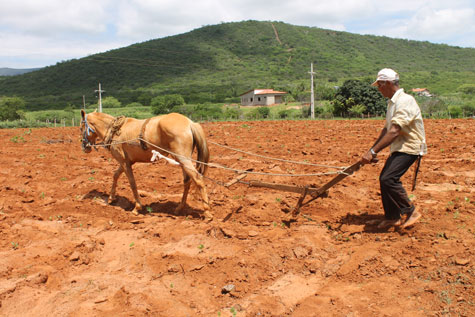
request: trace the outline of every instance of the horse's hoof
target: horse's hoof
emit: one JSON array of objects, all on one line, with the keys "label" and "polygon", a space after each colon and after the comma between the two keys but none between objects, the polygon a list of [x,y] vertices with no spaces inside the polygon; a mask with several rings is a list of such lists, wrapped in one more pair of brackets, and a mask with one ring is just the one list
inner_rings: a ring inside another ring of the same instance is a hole
[{"label": "horse's hoof", "polygon": [[213,216],[210,212],[206,210],[204,213],[205,221],[206,222],[208,223],[212,221],[213,220]]},{"label": "horse's hoof", "polygon": [[185,206],[180,204],[176,209],[175,207],[174,214],[175,215],[181,215],[182,212],[184,208],[184,207]]},{"label": "horse's hoof", "polygon": [[115,196],[113,197],[108,197],[108,200],[107,198],[106,203],[110,205],[111,204],[115,202],[116,201],[116,197]]},{"label": "horse's hoof", "polygon": [[135,208],[133,211],[132,209],[132,214],[136,216],[140,215],[139,214],[139,213]]}]

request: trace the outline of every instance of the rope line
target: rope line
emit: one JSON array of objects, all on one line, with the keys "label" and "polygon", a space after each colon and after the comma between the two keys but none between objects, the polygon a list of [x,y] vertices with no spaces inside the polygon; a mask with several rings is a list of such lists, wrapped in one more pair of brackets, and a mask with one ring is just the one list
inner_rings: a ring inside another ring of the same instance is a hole
[{"label": "rope line", "polygon": [[[188,159],[195,163],[207,165],[209,167],[219,168],[230,171],[240,174],[249,174],[265,176],[297,177],[322,176],[328,175],[343,174],[347,174],[340,171],[305,174],[294,174],[274,173],[256,172],[244,170],[235,169],[224,166],[219,164],[211,163],[207,163],[196,160],[192,158],[177,154],[166,149],[160,147],[142,138],[135,138],[127,141],[111,142],[109,146],[124,144],[126,143],[129,144],[134,141],[140,141],[144,142],[153,147],[174,156],[183,158]],[[103,144],[97,144],[94,146],[107,147],[107,145]],[[337,167],[342,170],[345,168]]]},{"label": "rope line", "polygon": [[341,167],[326,165],[318,164],[303,162],[288,160],[277,158],[270,157],[262,155],[244,151],[239,149],[234,148],[224,145],[216,143],[211,141],[207,141],[207,142],[224,148],[249,155],[267,159],[272,160],[296,164],[313,166],[320,167],[330,168],[343,170],[346,167]]},{"label": "rope line", "polygon": [[220,168],[225,170],[232,171],[239,174],[243,174],[266,175],[276,176],[291,177],[317,176],[340,174],[342,173],[340,172],[314,173],[315,174],[282,174],[274,173],[256,172],[244,170],[235,169],[231,168],[225,166],[212,163],[207,163],[196,160],[172,152],[162,148],[143,139],[136,138],[144,142],[145,142],[151,146],[168,153],[169,154],[180,157],[188,159],[196,163],[207,165],[209,167]]}]

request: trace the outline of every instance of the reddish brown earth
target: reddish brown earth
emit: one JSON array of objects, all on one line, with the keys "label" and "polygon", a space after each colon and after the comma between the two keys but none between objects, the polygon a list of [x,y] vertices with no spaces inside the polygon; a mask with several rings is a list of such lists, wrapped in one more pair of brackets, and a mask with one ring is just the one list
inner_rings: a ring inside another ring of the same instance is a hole
[{"label": "reddish brown earth", "polygon": [[[117,202],[110,206],[103,203],[109,192],[116,164],[104,149],[84,155],[80,148],[78,128],[58,128],[1,130],[0,161],[0,316],[310,316],[432,316],[437,315],[474,316],[475,247],[475,156],[474,119],[460,120],[425,120],[430,153],[423,159],[416,191],[410,192],[414,168],[402,179],[423,218],[410,229],[382,231],[367,222],[382,217],[378,180],[378,174],[387,155],[386,149],[379,164],[366,166],[331,189],[327,198],[319,199],[304,207],[297,221],[286,227],[282,222],[288,215],[282,211],[296,205],[298,194],[236,184],[227,189],[218,183],[232,180],[233,172],[211,167],[206,181],[215,220],[206,224],[201,218],[201,203],[195,190],[189,197],[189,206],[182,217],[171,215],[182,194],[182,175],[179,168],[162,161],[152,164],[137,164],[134,168],[139,189],[146,207],[141,216],[131,215],[133,197],[125,175],[119,181]],[[373,142],[384,122],[352,120],[348,121],[299,121],[208,123],[202,124],[210,141],[266,156],[336,166],[347,166],[357,161]],[[252,169],[257,172],[305,174],[327,172],[332,169],[296,165],[231,151],[210,143],[211,162],[238,169]],[[242,181],[257,180],[276,183],[321,186],[334,176],[319,176],[295,178],[249,175]],[[235,285],[230,293],[223,292],[223,286]]]}]

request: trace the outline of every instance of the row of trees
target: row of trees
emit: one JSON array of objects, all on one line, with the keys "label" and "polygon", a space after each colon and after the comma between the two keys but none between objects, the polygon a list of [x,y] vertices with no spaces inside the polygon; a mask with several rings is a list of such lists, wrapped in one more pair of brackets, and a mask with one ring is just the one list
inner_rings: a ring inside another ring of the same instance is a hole
[{"label": "row of trees", "polygon": [[[384,113],[386,105],[384,99],[376,88],[372,87],[366,82],[355,80],[348,80],[342,86],[337,89],[323,86],[316,89],[316,93],[317,99],[332,101],[331,111],[333,115],[346,117],[351,116],[359,116],[364,113],[374,115],[378,115]],[[172,112],[189,112],[190,107],[184,107],[185,101],[181,95],[175,94],[160,96],[150,98],[150,106],[154,114],[164,114]],[[304,87],[297,86],[293,93],[289,93],[286,97],[286,102],[294,102],[296,97],[303,103],[308,96],[308,92],[305,91]],[[268,114],[268,108],[264,107],[259,107],[256,115],[265,118]],[[318,108],[317,113],[322,112],[323,108]],[[303,116],[308,117],[305,111]]]},{"label": "row of trees", "polygon": [[[363,114],[372,116],[384,114],[386,109],[386,101],[376,88],[371,86],[369,80],[346,80],[341,87],[331,87],[322,85],[316,86],[316,95],[319,106],[315,108],[316,115],[322,117],[359,117]],[[187,116],[200,119],[208,117],[215,118],[245,118],[238,107],[223,107],[209,102],[203,102],[196,105],[190,105],[181,94],[170,94],[162,96],[154,96],[144,93],[137,96],[135,100],[124,107],[131,109],[143,106],[150,107],[152,114],[164,114],[172,112],[179,112]],[[446,116],[455,117],[475,115],[475,107],[473,95],[475,95],[475,85],[465,85],[459,87],[458,95],[463,96],[458,99],[448,99],[433,97],[416,97],[424,115],[429,116]],[[0,121],[25,119],[25,100],[20,97],[0,97]],[[303,85],[296,85],[286,97],[286,102],[293,102],[297,98],[301,102],[308,102],[308,94]],[[291,117],[310,117],[310,107],[304,107],[301,112],[288,110],[279,111],[278,117],[282,118]],[[102,104],[104,108],[124,108],[123,103],[113,96],[103,97]],[[267,118],[270,114],[269,107],[258,107],[246,115],[251,118]],[[74,107],[70,104],[62,110],[73,117]]]}]

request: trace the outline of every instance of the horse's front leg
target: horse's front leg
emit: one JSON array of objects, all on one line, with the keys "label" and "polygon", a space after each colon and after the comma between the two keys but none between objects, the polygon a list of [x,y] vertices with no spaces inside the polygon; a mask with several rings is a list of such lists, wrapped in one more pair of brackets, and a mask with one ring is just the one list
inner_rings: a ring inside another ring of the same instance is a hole
[{"label": "horse's front leg", "polygon": [[140,198],[138,193],[136,184],[132,169],[132,167],[130,163],[126,163],[125,166],[125,172],[129,181],[135,200],[135,206],[132,212],[134,215],[138,215],[139,213],[138,211],[142,209],[142,205],[140,201]]},{"label": "horse's front leg", "polygon": [[116,199],[116,188],[118,180],[121,175],[124,171],[124,169],[122,165],[119,165],[119,167],[114,174],[113,179],[112,187],[107,202],[109,204],[115,201]]}]

